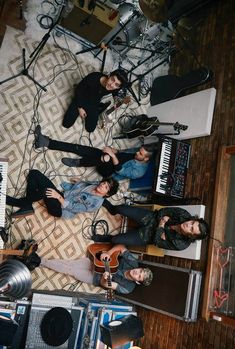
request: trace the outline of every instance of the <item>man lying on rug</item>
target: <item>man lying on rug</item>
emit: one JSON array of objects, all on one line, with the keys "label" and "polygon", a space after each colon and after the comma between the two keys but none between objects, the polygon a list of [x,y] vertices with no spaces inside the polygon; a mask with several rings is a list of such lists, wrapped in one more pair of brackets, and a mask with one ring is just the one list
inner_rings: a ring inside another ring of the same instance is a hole
[{"label": "man lying on rug", "polygon": [[134,220],[139,226],[135,229],[130,229],[125,233],[114,235],[93,235],[91,239],[96,242],[110,242],[114,244],[139,245],[153,244],[161,248],[172,250],[185,250],[194,240],[201,240],[207,237],[209,232],[209,227],[206,221],[196,216],[192,216],[189,212],[184,209],[175,207],[168,207],[153,211],[138,207],[126,205],[120,205],[114,206],[106,199],[103,204],[112,215],[119,214]]},{"label": "man lying on rug", "polygon": [[101,182],[92,182],[94,183],[84,182],[71,183],[63,182],[61,185],[64,190],[64,192],[59,191],[51,181],[44,174],[37,170],[30,170],[27,179],[26,196],[21,198],[16,198],[6,195],[6,204],[12,206],[20,207],[21,208],[11,215],[14,218],[30,215],[34,213],[32,203],[43,199],[47,209],[48,213],[55,217],[61,217],[66,219],[73,218],[76,214],[84,212],[92,212],[99,209],[102,205],[104,198],[116,194],[118,187],[118,182],[111,178],[102,180]]},{"label": "man lying on rug", "polygon": [[77,159],[63,158],[61,160],[64,164],[70,167],[78,167],[82,166],[87,167],[96,167],[97,172],[102,176],[106,178],[114,174],[114,179],[120,180],[125,178],[132,179],[139,178],[143,176],[147,170],[149,162],[152,152],[149,151],[147,146],[142,146],[136,153],[123,151],[119,151],[116,149],[110,147],[106,147],[102,150],[97,148],[53,140],[42,134],[40,125],[37,125],[35,131],[35,148],[47,147],[49,149],[75,153],[82,157]]},{"label": "man lying on rug", "polygon": [[62,125],[67,128],[73,126],[78,116],[85,120],[85,128],[87,132],[92,132],[95,130],[98,120],[99,115],[107,108],[110,103],[101,103],[101,99],[105,96],[111,93],[115,96],[121,88],[125,87],[128,81],[126,71],[119,69],[110,73],[110,75],[106,75],[100,72],[93,72],[88,75],[83,79],[80,82],[76,87],[74,96],[71,103],[68,108],[64,116]]},{"label": "man lying on rug", "polygon": [[97,286],[101,286],[107,289],[112,289],[119,293],[127,294],[133,291],[137,284],[141,284],[148,286],[152,282],[153,276],[152,271],[147,268],[139,268],[137,259],[122,245],[116,245],[108,251],[101,254],[101,260],[107,259],[110,260],[110,256],[115,252],[120,252],[119,263],[117,272],[111,275],[111,285],[108,283],[109,273],[105,272],[103,274],[95,272],[92,261],[87,257],[85,257],[75,260],[48,259],[42,258],[40,266],[46,267],[55,271],[69,275],[80,281]]}]

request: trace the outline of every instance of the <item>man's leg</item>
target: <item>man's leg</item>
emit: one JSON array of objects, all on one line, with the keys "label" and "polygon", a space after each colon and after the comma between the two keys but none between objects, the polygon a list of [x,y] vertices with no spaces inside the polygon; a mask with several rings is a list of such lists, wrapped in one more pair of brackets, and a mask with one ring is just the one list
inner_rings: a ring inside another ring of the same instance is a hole
[{"label": "man's leg", "polygon": [[149,210],[143,208],[131,206],[129,205],[113,205],[106,199],[105,199],[102,205],[103,206],[108,210],[110,214],[114,215],[119,214],[125,217],[129,218],[133,220],[140,225],[143,225],[142,220],[148,213],[149,215]]},{"label": "man's leg", "polygon": [[75,122],[79,115],[78,106],[78,104],[76,96],[74,96],[64,116],[63,123],[62,121],[62,126],[66,128],[69,128],[74,125]]},{"label": "man's leg", "polygon": [[94,107],[87,109],[87,115],[84,120],[85,122],[85,128],[87,132],[92,132],[94,131],[96,127],[98,122],[99,114],[98,105],[95,107]]},{"label": "man's leg", "polygon": [[41,259],[41,263],[40,265],[61,273],[67,274],[75,278],[80,281],[92,284],[93,280],[93,269],[92,264],[89,258],[84,257],[77,260],[68,260],[54,259],[48,260],[43,258]]},{"label": "man's leg", "polygon": [[145,245],[144,241],[140,238],[139,234],[138,229],[134,230],[130,230],[125,233],[123,233],[115,235],[103,235],[99,234],[95,235],[92,236],[92,240],[95,242],[109,242],[113,244],[123,244],[127,246],[134,245],[138,246],[142,246]]},{"label": "man's leg", "polygon": [[46,190],[47,188],[51,188],[55,190],[62,195],[62,194],[48,178],[38,170],[31,170],[28,175],[27,180],[26,197],[32,202],[38,201],[42,199],[43,199],[46,205],[48,212],[52,215],[56,217],[61,217],[62,213],[61,205],[59,201],[57,199],[53,198],[47,198],[46,194]]}]

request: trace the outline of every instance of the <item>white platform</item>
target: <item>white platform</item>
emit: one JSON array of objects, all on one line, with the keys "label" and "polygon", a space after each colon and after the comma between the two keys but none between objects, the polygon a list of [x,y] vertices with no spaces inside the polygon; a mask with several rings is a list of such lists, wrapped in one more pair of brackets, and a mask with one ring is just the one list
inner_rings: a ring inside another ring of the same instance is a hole
[{"label": "white platform", "polygon": [[[171,137],[178,139],[189,139],[204,136],[210,135],[214,109],[216,93],[216,88],[211,88],[205,90],[172,100],[153,106],[148,109],[147,114],[150,117],[157,116],[160,122],[178,122],[181,124],[187,125],[188,129],[185,131],[181,131],[180,135]],[[168,133],[173,131],[173,129],[166,126],[160,126],[158,130],[154,133]]]},{"label": "white platform", "polygon": [[[196,241],[192,243],[189,247],[184,250],[180,251],[168,250],[164,250],[164,254],[177,257],[190,259],[199,260],[201,255],[201,247],[202,241],[200,240],[196,240]],[[205,206],[203,205],[183,205],[179,206],[173,206],[176,207],[180,207],[187,210],[191,215],[198,215],[199,218],[204,218],[205,212]]]}]

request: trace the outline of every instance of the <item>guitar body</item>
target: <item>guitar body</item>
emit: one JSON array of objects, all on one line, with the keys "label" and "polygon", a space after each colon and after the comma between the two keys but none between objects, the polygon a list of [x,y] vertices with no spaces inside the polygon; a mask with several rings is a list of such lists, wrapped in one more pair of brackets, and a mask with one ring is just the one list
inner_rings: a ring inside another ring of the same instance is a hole
[{"label": "guitar body", "polygon": [[[100,255],[104,252],[108,251],[112,248],[112,244],[106,243],[96,243],[89,245],[87,249],[87,255],[94,265],[95,272],[102,273],[102,274],[106,271],[105,268],[104,262],[100,260]],[[118,261],[118,257],[120,253],[121,252],[115,252],[111,255],[109,263],[110,273],[114,273],[117,271],[119,263]]]},{"label": "guitar body", "polygon": [[150,99],[150,103],[152,106],[180,97],[186,89],[201,85],[211,80],[213,75],[211,71],[208,68],[202,67],[192,71],[180,77],[175,75],[169,75],[157,77],[154,81],[151,90]]},{"label": "guitar body", "polygon": [[109,117],[110,113],[111,114],[123,104],[127,104],[129,103],[131,99],[130,96],[126,96],[124,99],[120,99],[115,105],[108,109],[103,112],[101,116],[99,122],[100,120],[100,126],[99,126],[101,129],[106,128],[108,124],[113,122],[112,118]]},{"label": "guitar body", "polygon": [[157,130],[159,126],[159,122],[157,117],[149,118],[148,119],[147,115],[142,114],[147,117],[145,119],[145,117],[137,119],[134,125],[132,125],[132,129],[126,130],[124,128],[123,132],[126,136],[126,137],[130,139],[141,136],[148,136],[152,134],[153,132]]}]

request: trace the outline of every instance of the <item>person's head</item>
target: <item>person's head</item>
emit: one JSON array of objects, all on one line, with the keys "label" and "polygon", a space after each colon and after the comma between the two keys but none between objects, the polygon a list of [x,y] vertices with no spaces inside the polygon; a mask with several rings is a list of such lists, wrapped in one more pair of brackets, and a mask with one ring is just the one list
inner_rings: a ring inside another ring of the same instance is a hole
[{"label": "person's head", "polygon": [[134,269],[130,269],[129,272],[129,278],[133,281],[134,281],[138,284],[142,284],[145,286],[149,286],[151,283],[153,278],[153,274],[151,270],[148,268],[136,268]]},{"label": "person's head", "polygon": [[106,81],[106,85],[105,86],[106,90],[110,91],[114,90],[119,89],[126,86],[128,82],[128,79],[127,74],[124,70],[120,69],[114,70],[116,71],[111,72]]},{"label": "person's head", "polygon": [[142,162],[148,162],[152,154],[151,152],[147,150],[143,145],[135,154],[135,159]]},{"label": "person's head", "polygon": [[102,181],[98,184],[96,188],[96,192],[101,196],[105,197],[109,197],[117,193],[119,185],[119,183],[114,179],[110,177],[111,178],[102,179]]},{"label": "person's head", "polygon": [[201,218],[195,217],[190,220],[186,221],[185,222],[180,224],[180,230],[181,234],[195,240],[201,240],[207,237],[209,233],[209,226],[207,222],[203,219]]}]

